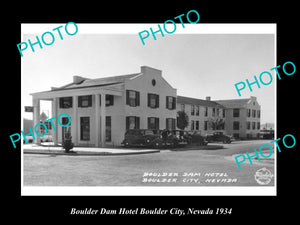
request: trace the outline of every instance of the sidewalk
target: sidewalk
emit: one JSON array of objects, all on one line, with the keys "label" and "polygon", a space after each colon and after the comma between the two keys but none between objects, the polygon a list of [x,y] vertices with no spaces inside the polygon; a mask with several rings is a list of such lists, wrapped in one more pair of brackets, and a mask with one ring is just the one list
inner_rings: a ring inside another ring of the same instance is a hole
[{"label": "sidewalk", "polygon": [[160,150],[154,149],[136,149],[136,150],[124,148],[105,148],[83,147],[74,147],[71,151],[71,153],[65,153],[64,149],[60,146],[43,145],[27,144],[23,144],[23,153],[26,154],[36,154],[57,155],[62,155],[77,156],[81,155],[89,156],[96,155],[100,156],[121,155],[141,154],[158,153],[160,152]]}]

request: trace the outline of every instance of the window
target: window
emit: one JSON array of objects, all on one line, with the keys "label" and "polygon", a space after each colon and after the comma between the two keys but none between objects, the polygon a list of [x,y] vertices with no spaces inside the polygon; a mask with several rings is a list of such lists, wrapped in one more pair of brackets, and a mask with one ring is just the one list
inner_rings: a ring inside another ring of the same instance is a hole
[{"label": "window", "polygon": [[251,124],[248,120],[247,125],[247,129],[250,130],[251,128]]},{"label": "window", "polygon": [[61,97],[63,98],[59,98],[59,108],[72,108],[72,97]]},{"label": "window", "polygon": [[225,117],[225,110],[224,108],[222,113],[223,117]]},{"label": "window", "polygon": [[111,142],[111,116],[106,116],[106,140],[107,142]]},{"label": "window", "polygon": [[80,117],[80,140],[85,141],[89,141],[90,139],[90,118],[88,117]]},{"label": "window", "polygon": [[126,119],[126,130],[133,129],[139,129],[140,127],[140,118],[135,116],[127,116]]},{"label": "window", "polygon": [[204,116],[207,117],[208,115],[208,107],[205,107],[205,111]]},{"label": "window", "polygon": [[239,130],[239,121],[234,121],[233,124],[233,130]]},{"label": "window", "polygon": [[260,110],[257,110],[257,117],[260,118]]},{"label": "window", "polygon": [[[112,95],[106,95],[105,98],[106,106],[110,106],[114,105],[114,96]],[[101,97],[100,99],[100,107],[101,105]]]},{"label": "window", "polygon": [[81,108],[87,107],[91,107],[92,105],[92,95],[88,95],[86,96],[78,96],[78,107],[83,107]]},{"label": "window", "polygon": [[214,108],[212,108],[212,116],[215,117],[216,109]]},{"label": "window", "polygon": [[196,116],[199,116],[200,108],[200,106],[196,106]]},{"label": "window", "polygon": [[191,115],[195,115],[195,106],[193,105],[191,105]]},{"label": "window", "polygon": [[195,128],[197,130],[199,130],[199,121],[196,121]]},{"label": "window", "polygon": [[135,107],[140,105],[140,93],[137,91],[130,90],[126,90],[126,105],[128,105],[132,107]]},{"label": "window", "polygon": [[256,115],[256,110],[254,108],[252,111],[252,117],[254,117],[255,119]]},{"label": "window", "polygon": [[148,107],[153,108],[159,108],[159,95],[155,94],[149,94],[148,92]]},{"label": "window", "polygon": [[260,122],[257,122],[257,128],[259,131],[260,127]]},{"label": "window", "polygon": [[175,130],[176,129],[175,126],[175,119],[173,118],[166,118],[166,129],[169,130]]},{"label": "window", "polygon": [[148,117],[148,129],[158,130],[159,128],[159,118],[153,117]]},{"label": "window", "polygon": [[208,126],[208,121],[204,121],[204,130],[207,130]]},{"label": "window", "polygon": [[236,108],[234,109],[233,110],[233,117],[239,117],[240,113],[240,109]]},{"label": "window", "polygon": [[254,122],[252,122],[252,129],[255,130],[256,123]]},{"label": "window", "polygon": [[247,109],[247,117],[250,117],[251,115],[251,109]]},{"label": "window", "polygon": [[181,104],[181,111],[185,111],[185,104]]},{"label": "window", "polygon": [[176,109],[176,98],[171,96],[166,96],[166,108],[171,110]]},{"label": "window", "polygon": [[192,120],[191,121],[191,130],[194,130],[195,127],[193,126],[195,125],[194,122],[196,121]]}]

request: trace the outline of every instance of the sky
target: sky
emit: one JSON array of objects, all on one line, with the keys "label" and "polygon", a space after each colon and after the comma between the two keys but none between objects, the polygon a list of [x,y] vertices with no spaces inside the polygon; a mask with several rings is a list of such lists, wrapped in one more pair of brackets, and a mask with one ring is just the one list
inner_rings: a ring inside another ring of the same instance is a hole
[{"label": "sky", "polygon": [[[32,106],[32,99],[30,93],[50,90],[51,87],[58,87],[72,82],[74,75],[90,78],[97,78],[141,72],[139,67],[145,65],[162,70],[162,75],[177,91],[177,95],[204,99],[207,95],[213,100],[248,98],[255,95],[261,107],[261,123],[273,123],[275,119],[275,80],[268,86],[261,85],[260,89],[253,85],[253,93],[248,89],[242,90],[240,98],[233,84],[247,80],[254,81],[254,75],[259,76],[262,71],[270,71],[275,78],[274,72],[269,70],[275,66],[274,34],[189,34],[179,33],[167,34],[163,37],[157,34],[157,41],[151,38],[145,39],[146,45],[142,45],[138,34],[105,34],[101,33],[87,34],[78,32],[78,34],[71,36],[65,35],[63,40],[56,38],[54,43],[50,46],[45,46],[41,50],[37,44],[33,53],[30,48],[23,52],[22,63],[22,106]],[[50,103],[42,100],[41,107],[41,112],[51,115]],[[35,36],[40,34],[28,34],[23,35],[23,40],[35,40]],[[32,119],[32,113],[22,113],[25,118]]]}]

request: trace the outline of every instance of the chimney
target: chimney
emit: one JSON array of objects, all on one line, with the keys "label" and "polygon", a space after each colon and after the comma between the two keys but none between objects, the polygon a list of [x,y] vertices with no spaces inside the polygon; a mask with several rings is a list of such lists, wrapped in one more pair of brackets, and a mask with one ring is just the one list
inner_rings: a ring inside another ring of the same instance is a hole
[{"label": "chimney", "polygon": [[151,74],[160,75],[160,76],[162,75],[162,71],[157,69],[146,66],[141,66],[141,73],[147,74]]},{"label": "chimney", "polygon": [[206,99],[206,101],[211,101],[211,97],[209,96],[207,96]]},{"label": "chimney", "polygon": [[79,76],[73,76],[73,83],[78,84],[84,81],[85,79],[86,81],[86,78]]}]

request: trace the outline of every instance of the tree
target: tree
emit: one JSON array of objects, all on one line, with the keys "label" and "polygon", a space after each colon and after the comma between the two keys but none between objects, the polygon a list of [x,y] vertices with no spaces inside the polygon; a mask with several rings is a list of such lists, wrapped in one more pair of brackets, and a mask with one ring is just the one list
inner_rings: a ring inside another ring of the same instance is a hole
[{"label": "tree", "polygon": [[187,114],[183,111],[178,111],[177,114],[177,127],[182,130],[184,130],[188,125],[189,118]]},{"label": "tree", "polygon": [[209,122],[212,129],[215,130],[222,130],[224,129],[225,121],[224,119],[219,117],[214,117],[216,118],[209,118]]}]

